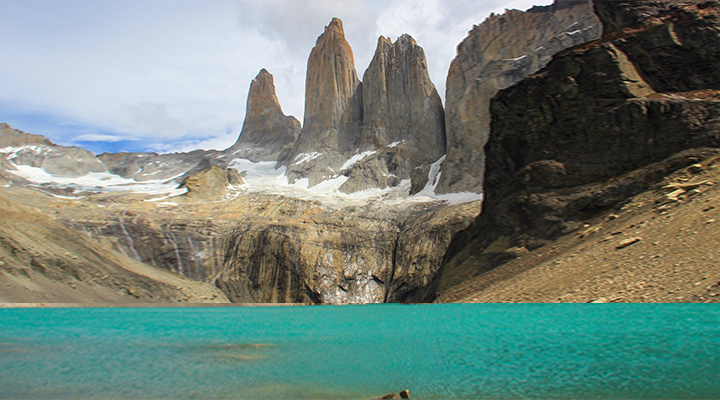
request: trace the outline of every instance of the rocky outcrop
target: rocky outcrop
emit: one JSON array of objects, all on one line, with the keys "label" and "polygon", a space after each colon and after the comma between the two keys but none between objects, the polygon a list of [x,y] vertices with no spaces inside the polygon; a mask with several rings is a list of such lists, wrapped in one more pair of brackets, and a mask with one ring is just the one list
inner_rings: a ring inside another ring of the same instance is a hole
[{"label": "rocky outcrop", "polygon": [[349,179],[341,186],[342,191],[351,192],[376,187],[382,188],[399,184],[404,179],[409,179],[413,169],[423,164],[429,164],[436,161],[445,154],[445,139],[444,112],[441,100],[429,76],[424,51],[410,35],[404,34],[393,43],[387,38],[380,36],[374,57],[363,77],[363,124],[358,153],[375,152],[354,165],[347,175]]},{"label": "rocky outcrop", "polygon": [[107,168],[95,158],[94,154],[81,148],[60,146],[53,143],[43,136],[31,134],[15,129],[3,122],[0,126],[0,155],[8,161],[7,165],[11,168],[15,166],[26,166],[39,168],[52,175],[63,177],[74,178],[96,172],[107,172]]},{"label": "rocky outcrop", "polygon": [[273,77],[266,69],[262,69],[251,83],[247,103],[245,118],[240,135],[236,143],[225,151],[232,158],[241,158],[248,159],[254,162],[267,161],[275,161],[289,157],[301,128],[300,123],[295,117],[285,115],[282,110],[278,99],[276,95]]},{"label": "rocky outcrop", "polygon": [[41,195],[22,188],[4,189],[0,192],[0,291],[0,303],[134,303],[169,302],[227,302],[227,298],[214,287],[141,263],[91,240],[74,230],[67,228],[35,208],[19,206],[18,199],[24,204]]},{"label": "rocky outcrop", "polygon": [[546,65],[556,53],[564,49],[598,38],[601,30],[601,25],[589,0],[569,1],[559,0],[550,6],[534,7],[526,11],[508,10],[502,15],[492,15],[480,25],[476,25],[458,47],[457,54],[448,73],[446,93],[447,156],[443,166],[437,192],[482,191],[482,186],[485,161],[483,149],[490,133],[490,101],[497,92],[514,84]]},{"label": "rocky outcrop", "polygon": [[596,215],[647,189],[672,172],[715,154],[720,146],[720,73],[720,53],[714,50],[720,42],[720,2],[646,0],[629,2],[596,2],[595,7],[611,29],[601,39],[560,54],[542,71],[501,92],[492,102],[492,131],[487,147],[486,191],[483,212],[474,225],[451,245],[450,254],[456,255],[446,266],[443,279],[451,281],[458,271],[474,274],[497,265],[579,228],[585,219]]},{"label": "rocky outcrop", "polygon": [[229,237],[222,271],[216,275],[214,281],[232,301],[269,303],[282,302],[317,303],[332,303],[420,302],[427,297],[429,284],[436,280],[446,248],[453,234],[467,226],[477,211],[478,203],[445,207],[393,209],[383,208],[349,209],[323,212],[302,218],[281,218],[271,223],[244,223]]},{"label": "rocky outcrop", "polygon": [[96,157],[107,167],[109,172],[123,177],[129,179],[133,179],[140,182],[152,180],[176,180],[192,169],[196,167],[206,159],[217,156],[217,151],[196,150],[188,153],[169,153],[165,154],[149,153],[103,153]]},{"label": "rocky outcrop", "polygon": [[187,189],[187,196],[200,199],[210,199],[222,197],[228,194],[228,189],[234,186],[242,185],[244,182],[239,173],[236,169],[230,168],[222,161],[215,159],[204,159],[194,168],[186,173],[180,180],[180,187]]},{"label": "rocky outcrop", "polygon": [[[291,156],[280,163],[290,164],[287,175],[291,179],[308,178],[311,186],[335,174],[334,167],[341,165],[345,160],[344,154],[352,154],[357,148],[362,122],[362,88],[355,69],[352,49],[345,39],[342,21],[334,17],[317,40],[308,60],[306,84],[305,107],[303,126]],[[309,160],[307,155],[324,155]]]}]

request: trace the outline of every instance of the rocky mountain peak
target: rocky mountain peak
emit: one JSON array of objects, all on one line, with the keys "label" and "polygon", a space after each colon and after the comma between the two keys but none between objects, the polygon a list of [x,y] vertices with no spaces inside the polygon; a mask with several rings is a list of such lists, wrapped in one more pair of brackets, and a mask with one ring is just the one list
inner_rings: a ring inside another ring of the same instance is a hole
[{"label": "rocky mountain peak", "polygon": [[424,51],[409,34],[404,34],[393,43],[387,38],[380,36],[375,54],[363,77],[363,124],[359,150],[364,152],[376,151],[377,158],[369,158],[356,170],[351,172],[343,189],[351,191],[375,187],[395,186],[403,179],[408,179],[415,167],[435,162],[445,154],[444,110],[438,93],[429,76]]},{"label": "rocky mountain peak", "polygon": [[[654,0],[598,1],[593,4],[606,26],[604,37],[556,54],[543,70],[500,92],[492,100],[491,134],[485,148],[487,156],[483,210],[476,223],[459,242],[465,249],[443,271],[485,271],[580,229],[590,222],[602,224],[607,212],[629,209],[629,199],[641,193],[662,193],[660,182],[667,176],[687,167],[686,174],[693,175],[703,169],[697,166],[716,160],[720,141],[720,55],[716,49],[720,39],[720,4],[716,2]],[[667,202],[653,201],[655,215],[666,213]]]},{"label": "rocky mountain peak", "polygon": [[[345,39],[342,23],[339,19],[334,18],[317,41],[309,56],[307,70],[304,123],[291,157],[280,161],[289,165],[288,176],[292,181],[301,178],[309,178],[312,186],[333,173],[333,167],[339,167],[346,159],[345,155],[356,151],[361,128],[362,116],[362,103],[361,84],[354,66],[354,59],[351,47]],[[330,152],[341,154],[333,160],[326,159],[313,162],[296,163],[306,159],[306,154],[323,154]]]},{"label": "rocky mountain peak", "polygon": [[255,162],[262,161],[275,161],[282,158],[286,158],[292,149],[300,129],[300,122],[294,117],[284,115],[275,91],[274,78],[264,67],[253,80],[250,86],[247,102],[245,120],[239,137],[236,143],[225,152],[235,157],[249,159]]},{"label": "rocky mountain peak", "polygon": [[[280,104],[275,91],[274,78],[264,67],[253,80],[250,86],[247,105],[247,114],[254,116],[271,112],[282,112]],[[246,117],[245,123],[249,122]]]}]

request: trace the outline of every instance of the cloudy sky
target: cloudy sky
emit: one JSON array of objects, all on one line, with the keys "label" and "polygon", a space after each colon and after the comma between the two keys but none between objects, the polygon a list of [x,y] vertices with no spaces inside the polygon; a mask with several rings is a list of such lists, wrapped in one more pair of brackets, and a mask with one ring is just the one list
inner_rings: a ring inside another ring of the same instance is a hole
[{"label": "cloudy sky", "polygon": [[7,122],[17,129],[44,135],[59,144],[80,146],[95,151],[181,151],[199,148],[225,148],[234,143],[242,125],[249,84],[262,67],[274,74],[278,97],[285,112],[302,120],[304,104],[304,83],[307,58],[318,36],[334,15],[343,20],[347,39],[353,48],[358,74],[361,78],[373,55],[378,35],[384,35],[394,40],[403,33],[410,33],[425,50],[432,79],[443,98],[447,71],[456,47],[473,25],[482,22],[490,12],[502,12],[506,8],[526,9],[535,4],[550,4],[551,0],[248,0],[223,1],[201,0],[73,0],[0,0],[0,13],[4,21],[0,25],[0,122]]}]

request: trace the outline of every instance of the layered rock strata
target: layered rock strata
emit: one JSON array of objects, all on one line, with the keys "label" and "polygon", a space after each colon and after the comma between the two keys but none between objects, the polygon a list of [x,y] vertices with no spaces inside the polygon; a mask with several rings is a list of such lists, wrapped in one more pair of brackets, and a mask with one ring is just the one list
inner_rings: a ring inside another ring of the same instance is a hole
[{"label": "layered rock strata", "polygon": [[273,76],[266,69],[262,69],[251,83],[247,101],[245,118],[241,132],[236,143],[225,151],[230,158],[239,158],[248,159],[254,162],[267,161],[275,161],[289,157],[301,128],[300,123],[294,116],[285,116],[276,95]]},{"label": "layered rock strata", "polygon": [[93,241],[79,233],[60,224],[45,212],[39,212],[37,208],[18,205],[18,200],[24,204],[40,200],[46,204],[53,201],[51,197],[43,199],[41,194],[17,187],[12,189],[0,188],[0,301],[4,303],[141,303],[164,302],[227,302],[227,298],[216,288],[167,271],[144,264]]},{"label": "layered rock strata", "polygon": [[273,222],[242,223],[228,239],[223,268],[215,277],[214,281],[233,302],[287,303],[330,303],[419,302],[431,297],[434,292],[427,290],[431,283],[437,280],[444,254],[453,234],[467,226],[477,211],[477,202],[447,207],[432,205],[410,207],[400,211],[384,208],[347,209],[332,211],[325,210],[303,217],[278,218]]},{"label": "layered rock strata", "polygon": [[560,54],[542,71],[499,93],[492,103],[492,131],[487,147],[486,195],[482,213],[474,225],[451,245],[450,255],[455,255],[446,266],[443,279],[447,281],[482,272],[581,227],[584,220],[600,213],[647,189],[672,172],[715,154],[720,146],[720,53],[714,50],[720,42],[720,2],[648,1],[595,2],[595,8],[609,29],[601,39]]},{"label": "layered rock strata", "polygon": [[598,38],[601,31],[601,25],[589,0],[557,1],[549,6],[534,7],[526,11],[508,10],[502,15],[492,15],[482,23],[474,27],[458,47],[456,57],[451,64],[447,79],[446,95],[447,156],[442,168],[442,174],[437,190],[444,193],[466,191],[480,192],[482,188],[485,159],[483,149],[490,133],[490,101],[497,92],[514,84],[545,66],[558,51]]}]

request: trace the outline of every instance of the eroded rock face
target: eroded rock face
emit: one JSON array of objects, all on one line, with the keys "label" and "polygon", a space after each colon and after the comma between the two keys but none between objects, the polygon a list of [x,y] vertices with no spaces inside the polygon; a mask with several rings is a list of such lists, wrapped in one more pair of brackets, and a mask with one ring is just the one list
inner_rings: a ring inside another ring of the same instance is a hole
[{"label": "eroded rock face", "polygon": [[487,147],[486,196],[483,211],[476,224],[452,245],[456,257],[447,266],[443,279],[451,279],[452,271],[482,270],[516,257],[522,251],[531,250],[580,227],[583,220],[601,212],[644,190],[674,171],[716,154],[720,143],[720,105],[718,87],[720,83],[720,53],[707,50],[720,44],[720,2],[649,1],[596,2],[598,13],[616,30],[605,32],[603,39],[560,54],[541,72],[499,93],[492,103],[492,132]]},{"label": "eroded rock face", "polygon": [[225,151],[233,158],[241,158],[248,159],[254,162],[267,161],[275,161],[289,157],[301,128],[300,123],[294,116],[285,116],[276,95],[273,76],[266,69],[262,69],[251,84],[248,96],[245,118],[241,132],[237,142]]},{"label": "eroded rock face", "polygon": [[413,169],[423,164],[428,164],[436,161],[445,154],[444,110],[439,96],[429,76],[424,50],[406,33],[393,43],[387,38],[380,36],[374,57],[363,77],[363,124],[358,153],[376,151],[376,153],[358,162],[348,175],[348,179],[340,190],[351,192],[376,187],[396,186],[402,179],[409,179]]},{"label": "eroded rock face", "polygon": [[[305,111],[303,127],[290,157],[280,162],[284,164],[291,164],[288,170],[288,177],[292,180],[309,177],[311,186],[323,180],[323,176],[334,175],[333,169],[343,162],[342,157],[336,158],[327,153],[335,153],[350,154],[356,150],[360,134],[362,119],[362,88],[355,69],[352,49],[345,39],[342,21],[335,17],[320,36],[311,52],[308,62],[306,84]],[[325,154],[323,162],[311,161],[298,163],[305,155]]]},{"label": "eroded rock face", "polygon": [[0,155],[6,158],[8,167],[13,168],[12,164],[20,166],[28,166],[42,169],[52,175],[71,178],[82,176],[95,172],[107,172],[107,168],[95,158],[94,154],[81,148],[60,146],[53,143],[43,136],[31,134],[15,129],[3,122],[0,126]]},{"label": "eroded rock face", "polygon": [[272,223],[244,223],[229,237],[222,270],[213,281],[235,302],[257,302],[264,303],[287,302],[339,304],[343,303],[420,302],[435,291],[428,289],[429,284],[436,280],[446,248],[453,234],[469,225],[478,209],[477,202],[463,205],[400,210],[379,209],[374,211],[366,209],[326,211],[306,218],[281,218]]},{"label": "eroded rock face", "polygon": [[502,15],[492,15],[481,24],[474,27],[458,47],[456,56],[451,65],[447,78],[446,97],[447,155],[437,192],[481,191],[482,187],[485,159],[483,149],[490,133],[490,101],[497,92],[514,84],[545,66],[558,51],[598,38],[601,31],[601,24],[594,12],[590,0],[564,1],[560,0],[549,6],[534,7],[526,11],[508,10]]}]

